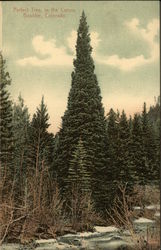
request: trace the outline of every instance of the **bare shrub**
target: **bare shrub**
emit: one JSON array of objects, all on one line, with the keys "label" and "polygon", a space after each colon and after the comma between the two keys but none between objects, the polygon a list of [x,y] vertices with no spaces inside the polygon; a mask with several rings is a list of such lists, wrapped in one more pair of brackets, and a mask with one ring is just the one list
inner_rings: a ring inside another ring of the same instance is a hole
[{"label": "bare shrub", "polygon": [[[120,228],[121,227],[128,230],[129,231],[134,245],[138,250],[147,249],[156,249],[158,248],[153,248],[154,245],[158,245],[159,243],[159,229],[160,225],[154,225],[156,226],[152,229],[148,228],[147,229],[146,235],[137,234],[134,227],[133,222],[134,219],[139,217],[140,215],[140,211],[139,209],[139,214],[134,208],[135,205],[139,206],[144,209],[141,210],[141,216],[146,217],[148,215],[149,217],[153,216],[151,215],[152,211],[148,210],[145,209],[145,204],[150,204],[150,202],[153,202],[158,201],[158,192],[157,190],[153,191],[155,192],[155,195],[152,199],[153,190],[149,189],[149,187],[143,187],[135,186],[133,191],[134,192],[129,195],[126,189],[126,185],[119,185],[120,196],[115,197],[113,205],[110,212],[107,212],[110,220],[113,223],[118,227]],[[158,223],[160,223],[160,220],[158,220]]]},{"label": "bare shrub", "polygon": [[50,178],[50,175],[47,167],[44,167],[41,171],[37,171],[34,179],[32,176],[28,177],[27,185],[26,200],[25,198],[26,210],[28,216],[24,223],[22,232],[21,233],[21,241],[26,241],[31,238],[43,238],[54,237],[58,234],[62,234],[65,224],[65,212],[63,209],[64,200],[61,198],[57,183]]},{"label": "bare shrub", "polygon": [[70,203],[69,217],[71,218],[71,225],[74,230],[79,231],[89,230],[93,230],[94,224],[101,221],[101,218],[98,213],[97,214],[94,208],[94,204],[91,198],[91,194],[89,193],[81,193],[79,188],[78,187],[76,188],[73,187],[72,192],[70,198],[71,198]]},{"label": "bare shrub", "polygon": [[149,185],[143,186],[139,185],[135,185],[134,188],[134,192],[137,196],[138,197],[137,204],[140,205],[144,205],[142,206],[153,204],[160,204],[160,190],[158,186],[154,185]]}]

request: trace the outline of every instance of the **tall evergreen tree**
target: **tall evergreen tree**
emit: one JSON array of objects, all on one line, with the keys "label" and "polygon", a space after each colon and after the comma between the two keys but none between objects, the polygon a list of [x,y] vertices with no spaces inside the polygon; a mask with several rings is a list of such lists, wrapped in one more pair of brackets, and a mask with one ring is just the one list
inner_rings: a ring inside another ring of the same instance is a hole
[{"label": "tall evergreen tree", "polygon": [[2,178],[8,174],[9,174],[12,178],[14,174],[13,161],[13,141],[12,120],[12,103],[10,99],[10,95],[7,89],[7,87],[11,84],[11,80],[8,72],[6,71],[5,62],[1,53],[0,54],[0,177]]},{"label": "tall evergreen tree", "polygon": [[[87,153],[87,162],[90,163],[87,167],[91,176],[93,196],[97,205],[97,207],[102,205],[105,200],[106,186],[104,178],[106,175],[106,133],[104,111],[101,100],[102,100],[96,76],[94,72],[94,63],[91,56],[92,48],[90,44],[90,36],[84,11],[80,19],[80,24],[78,30],[76,48],[76,58],[74,61],[74,70],[72,73],[72,80],[71,89],[69,95],[67,108],[62,119],[62,126],[59,133],[59,143],[57,153],[57,162],[56,160],[57,171],[60,187],[64,188],[66,185],[65,181],[68,175],[69,167],[71,161],[73,157],[73,153],[76,149],[80,136]],[[100,199],[102,199],[102,203],[101,205]]]}]

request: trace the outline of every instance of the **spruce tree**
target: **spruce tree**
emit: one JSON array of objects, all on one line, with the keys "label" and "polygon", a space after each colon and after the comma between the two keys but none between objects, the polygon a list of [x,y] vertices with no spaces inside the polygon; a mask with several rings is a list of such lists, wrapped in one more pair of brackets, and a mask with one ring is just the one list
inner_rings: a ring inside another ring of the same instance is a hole
[{"label": "spruce tree", "polygon": [[10,175],[10,179],[11,181],[14,175],[13,160],[13,140],[12,121],[12,103],[11,101],[9,92],[7,88],[11,83],[11,80],[8,72],[6,71],[5,62],[1,53],[0,54],[0,178],[3,178],[4,174],[6,176]]},{"label": "spruce tree", "polygon": [[122,184],[128,183],[128,184],[130,188],[133,184],[133,178],[132,174],[133,164],[130,156],[129,149],[131,141],[130,130],[128,122],[126,115],[124,111],[122,111],[121,117],[120,117],[118,137],[117,152],[118,152],[117,159],[117,167],[119,172],[118,177],[118,182],[124,183]]},{"label": "spruce tree", "polygon": [[146,159],[144,154],[143,143],[142,130],[141,119],[140,115],[135,114],[132,123],[132,128],[131,143],[129,149],[131,157],[133,164],[133,170],[132,172],[135,183],[140,184],[144,184],[145,179]]},{"label": "spruce tree", "polygon": [[28,159],[29,165],[36,173],[44,167],[44,166],[51,167],[53,158],[54,142],[54,137],[52,133],[49,133],[47,129],[48,129],[50,125],[48,121],[49,120],[49,116],[47,111],[47,107],[44,103],[44,98],[42,98],[41,102],[40,107],[38,107],[36,112],[33,116],[30,127],[29,132],[29,140],[28,153],[29,151]]},{"label": "spruce tree", "polygon": [[110,109],[109,114],[108,112],[106,120],[107,124],[107,132],[108,148],[107,152],[108,154],[108,160],[109,172],[107,176],[108,189],[109,189],[108,195],[109,201],[112,201],[115,196],[117,188],[116,189],[119,173],[119,169],[117,165],[118,149],[118,134],[119,130],[118,127],[119,123],[118,118],[119,120],[117,113],[115,113],[113,109]]},{"label": "spruce tree", "polygon": [[102,206],[105,201],[106,191],[105,176],[106,178],[106,133],[104,111],[102,104],[102,100],[96,76],[94,72],[94,63],[91,56],[92,48],[90,44],[90,36],[85,14],[83,11],[81,18],[77,34],[76,53],[76,58],[74,61],[74,70],[72,73],[72,81],[69,95],[67,108],[62,119],[62,125],[59,134],[59,143],[57,153],[56,168],[60,187],[64,190],[71,160],[78,144],[80,136],[87,153],[87,158],[88,166],[86,166],[90,174],[91,178],[92,191],[97,207]]},{"label": "spruce tree", "polygon": [[[42,98],[41,103],[34,114],[30,125],[29,132],[28,154],[27,177],[27,195],[30,199],[28,201],[32,208],[39,207],[37,208],[41,209],[44,202],[49,205],[52,195],[51,184],[51,171],[53,158],[54,146],[54,138],[53,134],[48,132],[49,125],[49,117],[47,107],[44,102],[44,98]],[[31,187],[34,189],[33,194],[30,191]]]},{"label": "spruce tree", "polygon": [[80,138],[78,142],[78,144],[72,156],[72,160],[70,161],[68,175],[67,181],[68,183],[67,189],[69,190],[73,188],[79,189],[79,191],[81,194],[85,194],[90,192],[91,191],[91,187],[90,182],[91,182],[90,177],[90,175],[87,168],[88,164],[88,162],[86,162],[87,156],[86,151],[83,145],[81,138]]},{"label": "spruce tree", "polygon": [[144,104],[142,114],[142,132],[143,142],[144,156],[146,161],[145,172],[145,183],[151,183],[155,178],[155,176],[158,176],[159,179],[159,167],[157,163],[157,144],[155,139],[155,135],[152,127],[150,123],[147,111],[146,104],[145,102]]},{"label": "spruce tree", "polygon": [[13,129],[14,149],[14,159],[13,159],[15,171],[15,183],[16,199],[20,198],[24,194],[26,178],[27,158],[27,147],[28,143],[29,123],[29,117],[28,108],[24,105],[24,101],[20,94],[18,98],[18,103],[14,103],[13,108]]}]

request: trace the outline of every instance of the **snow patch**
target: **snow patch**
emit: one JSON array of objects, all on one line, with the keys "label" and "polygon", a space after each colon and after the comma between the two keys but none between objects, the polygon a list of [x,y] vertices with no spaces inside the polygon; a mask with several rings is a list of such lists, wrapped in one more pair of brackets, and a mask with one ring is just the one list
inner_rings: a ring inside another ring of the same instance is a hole
[{"label": "snow patch", "polygon": [[160,210],[160,205],[158,204],[154,205],[149,205],[145,207],[146,209],[153,210]]},{"label": "snow patch", "polygon": [[160,217],[160,212],[157,212],[153,215],[156,217]]},{"label": "snow patch", "polygon": [[93,232],[82,232],[76,235],[76,236],[80,237],[84,238],[82,237],[87,238],[92,236],[93,237],[98,235],[98,233],[94,232]]},{"label": "snow patch", "polygon": [[57,242],[57,240],[55,239],[42,239],[34,241],[38,244],[52,244]]},{"label": "snow patch", "polygon": [[97,233],[104,233],[117,232],[118,230],[119,229],[113,226],[103,227],[99,226],[95,226],[94,228]]},{"label": "snow patch", "polygon": [[134,223],[146,223],[144,224],[149,223],[154,223],[154,221],[143,217],[139,217],[141,218],[134,220]]},{"label": "snow patch", "polygon": [[134,210],[140,210],[142,208],[139,206],[134,206],[134,208],[133,206]]}]

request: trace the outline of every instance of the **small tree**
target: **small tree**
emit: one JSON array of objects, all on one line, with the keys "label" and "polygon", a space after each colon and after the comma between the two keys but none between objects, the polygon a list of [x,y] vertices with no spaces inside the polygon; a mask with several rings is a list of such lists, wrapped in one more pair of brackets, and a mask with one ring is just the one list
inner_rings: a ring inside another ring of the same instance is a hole
[{"label": "small tree", "polygon": [[50,194],[49,189],[46,187],[47,183],[43,180],[45,180],[45,176],[48,175],[50,167],[52,166],[52,162],[54,147],[54,139],[53,134],[49,133],[47,130],[49,126],[48,119],[49,121],[49,116],[48,114],[46,105],[44,103],[44,98],[42,98],[40,106],[37,110],[35,114],[33,116],[29,132],[28,158],[28,177],[29,175],[31,180],[34,174],[35,177],[34,180],[35,185],[32,186],[36,187],[33,190],[34,194],[33,203],[34,208],[38,202],[38,207],[41,207],[41,197],[43,192],[46,192],[47,197]]},{"label": "small tree", "polygon": [[68,189],[71,189],[73,186],[79,189],[80,193],[87,193],[91,192],[91,187],[90,182],[91,182],[88,168],[89,164],[87,160],[87,154],[83,144],[81,137],[78,142],[78,144],[72,156],[73,156],[72,161],[71,159],[69,168],[68,177]]}]

